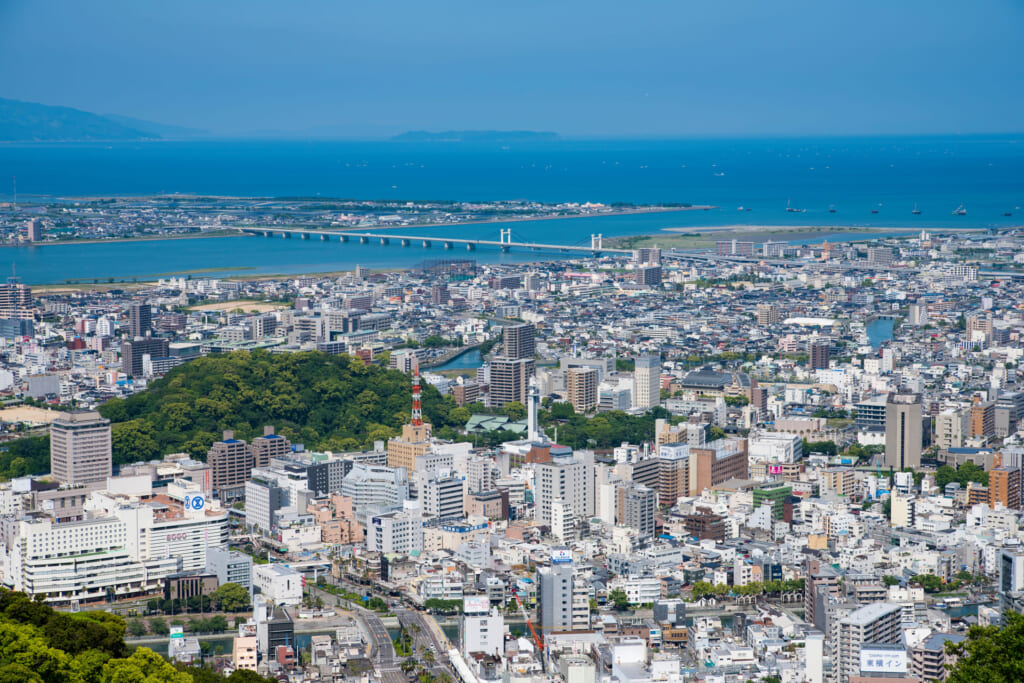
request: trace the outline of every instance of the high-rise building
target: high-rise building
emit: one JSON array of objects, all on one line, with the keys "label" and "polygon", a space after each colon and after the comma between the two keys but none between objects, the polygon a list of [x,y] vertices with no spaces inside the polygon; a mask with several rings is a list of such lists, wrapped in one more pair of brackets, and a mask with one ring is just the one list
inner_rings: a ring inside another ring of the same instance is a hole
[{"label": "high-rise building", "polygon": [[757,321],[758,325],[763,327],[776,324],[781,322],[781,314],[778,305],[773,303],[758,304],[756,310]]},{"label": "high-rise building", "polygon": [[661,265],[644,265],[636,268],[635,274],[636,280],[636,284],[645,287],[657,287],[661,285],[663,274]]},{"label": "high-rise building", "polygon": [[432,286],[431,291],[431,303],[436,306],[449,304],[451,297],[447,285],[441,284]]},{"label": "high-rise building", "polygon": [[965,414],[954,409],[948,409],[935,416],[935,427],[936,445],[942,450],[947,450],[951,448],[959,448],[963,446],[963,438],[965,430]]},{"label": "high-rise building", "polygon": [[909,311],[908,321],[911,325],[918,326],[923,326],[929,324],[929,315],[927,305],[922,303],[910,304]]},{"label": "high-rise building", "polygon": [[955,664],[957,657],[946,652],[947,643],[960,643],[965,639],[965,635],[949,633],[935,633],[913,648],[912,657],[911,676],[919,680],[931,682],[944,683],[949,674],[949,669]]},{"label": "high-rise building", "polygon": [[828,369],[830,360],[831,343],[826,340],[818,340],[811,343],[809,351],[810,368],[813,370],[820,369]]},{"label": "high-rise building", "polygon": [[733,478],[745,479],[749,476],[747,444],[746,439],[726,439],[713,442],[702,448],[691,448],[689,467],[689,495],[699,495],[704,491]]},{"label": "high-rise building", "polygon": [[598,402],[598,372],[596,368],[589,367],[571,368],[566,372],[567,392],[568,400],[573,406],[576,413],[583,414],[595,408]]},{"label": "high-rise building", "polygon": [[461,478],[446,472],[426,479],[423,483],[420,498],[423,515],[428,518],[443,520],[463,518],[463,482]]},{"label": "high-rise building", "polygon": [[141,377],[144,372],[144,356],[149,355],[151,359],[166,358],[169,354],[169,343],[166,338],[154,337],[138,337],[122,343],[122,370],[131,377]]},{"label": "high-rise building", "polygon": [[526,359],[533,359],[535,355],[535,327],[529,323],[506,326],[503,331],[503,357],[511,360]]},{"label": "high-rise building", "polygon": [[493,359],[489,365],[490,388],[489,401],[491,406],[500,407],[514,401],[521,402],[524,406],[527,401],[530,378],[535,375],[535,362],[532,358],[512,359],[502,357]]},{"label": "high-rise building", "polygon": [[895,259],[893,249],[886,247],[869,247],[867,251],[867,258],[868,262],[877,265],[888,266],[892,264]]},{"label": "high-rise building", "polygon": [[651,488],[636,484],[621,486],[617,489],[617,516],[618,524],[636,530],[640,539],[645,540],[653,539],[655,532],[655,515],[658,499],[657,491]]},{"label": "high-rise building", "polygon": [[902,606],[894,603],[880,602],[863,606],[836,622],[833,632],[833,644],[836,649],[833,658],[834,673],[837,683],[849,683],[851,677],[860,676],[861,649],[869,645],[892,645],[902,643]]},{"label": "high-rise building", "polygon": [[152,310],[149,302],[132,302],[129,307],[129,334],[131,339],[145,337],[150,333],[152,325]]},{"label": "high-rise building", "polygon": [[998,466],[990,469],[988,490],[990,507],[994,508],[997,503],[1014,510],[1020,510],[1022,506],[1022,473],[1020,468],[1005,466]]},{"label": "high-rise building", "polygon": [[26,221],[24,232],[25,240],[29,242],[37,242],[42,240],[43,232],[43,224],[41,220],[37,218],[33,218]]},{"label": "high-rise building", "polygon": [[9,278],[5,284],[0,284],[0,319],[30,319],[34,317],[32,311],[33,301],[30,287],[21,283],[17,278]]},{"label": "high-rise building", "polygon": [[251,445],[254,461],[254,467],[268,467],[272,458],[282,458],[292,454],[291,442],[283,436],[275,434],[273,426],[264,426],[264,435],[254,439]]},{"label": "high-rise building", "polygon": [[245,482],[249,479],[253,465],[253,455],[250,447],[245,441],[235,439],[233,431],[225,430],[221,441],[213,443],[207,454],[207,462],[210,467],[212,492],[222,501],[236,500],[244,496]]},{"label": "high-rise building", "polygon": [[634,250],[634,262],[636,266],[651,265],[661,265],[661,249],[657,247],[642,247]]},{"label": "high-rise building", "polygon": [[552,566],[538,569],[537,611],[540,628],[545,637],[554,632],[566,632],[572,630],[572,592],[574,578],[572,564],[553,564]]},{"label": "high-rise building", "polygon": [[50,424],[50,436],[51,475],[62,484],[75,485],[106,481],[112,474],[112,449],[110,421],[94,411],[64,413]]},{"label": "high-rise building", "polygon": [[632,398],[634,407],[642,410],[660,405],[660,383],[661,367],[660,358],[656,356],[639,356],[635,361]]},{"label": "high-rise building", "polygon": [[970,436],[975,437],[987,438],[995,435],[995,425],[996,401],[983,401],[976,396],[974,402],[969,411],[969,424]]},{"label": "high-rise building", "polygon": [[582,452],[572,457],[562,457],[546,462],[536,464],[534,494],[536,502],[536,522],[551,527],[553,518],[552,511],[553,502],[557,500],[563,501],[577,519],[587,519],[593,515],[595,477],[592,453]]},{"label": "high-rise building", "polygon": [[920,467],[923,438],[922,431],[922,409],[919,395],[903,394],[891,394],[886,405],[885,450],[885,466],[900,470],[907,468],[916,469]]}]

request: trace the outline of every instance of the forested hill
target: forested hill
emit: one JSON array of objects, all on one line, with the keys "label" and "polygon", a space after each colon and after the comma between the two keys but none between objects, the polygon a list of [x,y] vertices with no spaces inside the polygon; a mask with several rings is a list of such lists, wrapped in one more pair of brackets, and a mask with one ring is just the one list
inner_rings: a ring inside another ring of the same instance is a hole
[{"label": "forested hill", "polygon": [[[278,433],[311,449],[353,450],[372,446],[374,440],[387,439],[398,434],[402,425],[408,422],[411,410],[411,379],[400,372],[379,367],[345,355],[332,356],[317,352],[277,354],[254,350],[199,358],[174,369],[145,391],[123,400],[110,400],[99,411],[113,422],[114,464],[156,459],[168,453],[185,451],[203,460],[212,442],[222,439],[223,430],[234,430],[236,438],[249,440],[263,433],[263,425],[273,425]],[[451,425],[449,413],[456,406],[450,397],[442,397],[434,387],[423,383],[424,418],[438,429]]]},{"label": "forested hill", "polygon": [[35,600],[23,593],[0,588],[0,637],[4,646],[0,649],[0,682],[22,683],[143,681],[157,683],[272,683],[273,679],[267,679],[251,671],[237,671],[226,677],[211,670],[171,664],[150,649],[143,647],[131,651],[124,641],[126,623],[121,617],[102,611],[85,611],[73,614],[58,612],[39,600]]}]

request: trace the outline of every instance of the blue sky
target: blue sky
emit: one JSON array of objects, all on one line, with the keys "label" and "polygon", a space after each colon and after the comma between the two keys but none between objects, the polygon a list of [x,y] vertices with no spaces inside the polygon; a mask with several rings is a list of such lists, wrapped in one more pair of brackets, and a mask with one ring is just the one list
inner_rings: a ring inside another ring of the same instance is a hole
[{"label": "blue sky", "polygon": [[569,136],[715,136],[975,133],[1022,132],[1024,109],[1024,4],[1018,0],[619,0],[325,1],[203,0],[145,1],[0,0],[0,96],[149,119],[234,135],[263,131],[350,137],[381,136],[412,129],[524,129],[556,131]]}]

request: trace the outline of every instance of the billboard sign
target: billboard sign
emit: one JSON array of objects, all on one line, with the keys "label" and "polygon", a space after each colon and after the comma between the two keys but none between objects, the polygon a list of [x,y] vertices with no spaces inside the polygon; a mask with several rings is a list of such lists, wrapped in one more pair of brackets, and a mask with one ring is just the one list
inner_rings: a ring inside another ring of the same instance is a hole
[{"label": "billboard sign", "polygon": [[179,626],[172,626],[169,631],[171,639],[179,639],[184,637],[183,627]]},{"label": "billboard sign", "polygon": [[908,669],[908,658],[905,650],[888,648],[872,648],[868,646],[862,646],[860,653],[860,668],[862,675],[871,674],[887,674],[896,673],[905,674]]},{"label": "billboard sign", "polygon": [[470,615],[477,614],[488,614],[490,607],[488,596],[467,596],[463,598],[463,612]]},{"label": "billboard sign", "polygon": [[567,548],[554,548],[551,552],[551,560],[552,564],[565,564],[572,563],[572,552]]}]

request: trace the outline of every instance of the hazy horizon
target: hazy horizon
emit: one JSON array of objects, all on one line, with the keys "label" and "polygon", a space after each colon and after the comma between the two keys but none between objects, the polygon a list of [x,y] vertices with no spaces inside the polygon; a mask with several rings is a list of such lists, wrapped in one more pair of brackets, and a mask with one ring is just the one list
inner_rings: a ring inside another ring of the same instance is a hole
[{"label": "hazy horizon", "polygon": [[872,137],[918,135],[995,135],[1020,133],[1024,75],[1024,6],[1011,0],[982,0],[977,3],[869,0],[850,5],[817,1],[649,2],[628,8],[607,1],[546,3],[527,0],[503,7],[456,1],[428,5],[408,1],[352,6],[318,0],[293,7],[261,0],[156,4],[109,0],[83,4],[57,0],[0,0],[0,97],[116,115],[205,130],[217,137],[378,139],[413,130],[548,130],[570,139]]}]

